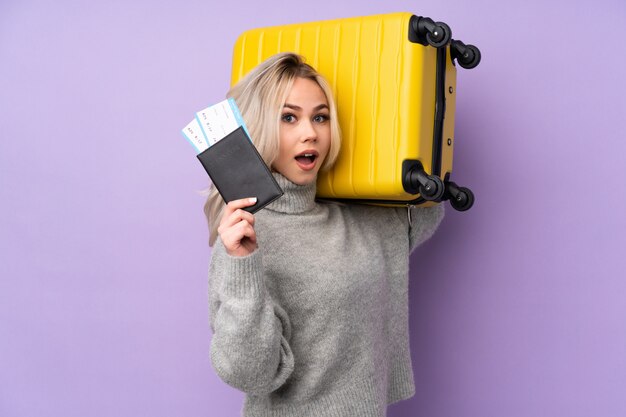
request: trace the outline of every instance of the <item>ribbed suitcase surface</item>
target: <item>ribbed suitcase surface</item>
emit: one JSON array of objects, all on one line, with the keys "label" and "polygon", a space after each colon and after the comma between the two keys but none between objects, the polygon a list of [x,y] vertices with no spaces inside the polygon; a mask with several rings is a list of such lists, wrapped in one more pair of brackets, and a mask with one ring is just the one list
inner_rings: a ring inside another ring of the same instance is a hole
[{"label": "ribbed suitcase surface", "polygon": [[342,135],[342,147],[337,164],[330,172],[320,174],[318,178],[318,197],[331,198],[423,203],[417,200],[418,194],[409,194],[404,190],[402,165],[404,160],[419,160],[427,173],[433,173],[433,153],[439,153],[440,166],[437,174],[442,180],[452,169],[452,161],[456,83],[456,70],[447,52],[445,75],[445,114],[441,147],[434,150],[433,139],[436,102],[435,96],[437,49],[410,41],[408,36],[411,13],[390,14],[350,18],[256,29],[245,32],[238,39],[234,49],[231,82],[235,83],[251,69],[267,58],[279,52],[294,52],[300,54],[330,82],[336,99]]}]

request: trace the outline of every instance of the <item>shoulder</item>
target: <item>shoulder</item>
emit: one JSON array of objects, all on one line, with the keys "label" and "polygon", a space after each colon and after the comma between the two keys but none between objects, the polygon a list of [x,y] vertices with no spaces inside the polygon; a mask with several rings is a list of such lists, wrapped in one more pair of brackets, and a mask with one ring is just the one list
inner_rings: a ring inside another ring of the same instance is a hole
[{"label": "shoulder", "polygon": [[388,232],[395,233],[403,233],[407,231],[409,227],[407,211],[407,207],[392,207],[379,205],[357,204],[345,204],[337,203],[335,206],[350,223],[368,229],[374,229],[383,235]]},{"label": "shoulder", "polygon": [[399,223],[409,225],[406,221],[407,217],[407,207],[399,207],[379,205],[354,204],[349,207],[351,215],[361,218],[367,218],[373,220],[384,222],[390,222],[397,225]]}]

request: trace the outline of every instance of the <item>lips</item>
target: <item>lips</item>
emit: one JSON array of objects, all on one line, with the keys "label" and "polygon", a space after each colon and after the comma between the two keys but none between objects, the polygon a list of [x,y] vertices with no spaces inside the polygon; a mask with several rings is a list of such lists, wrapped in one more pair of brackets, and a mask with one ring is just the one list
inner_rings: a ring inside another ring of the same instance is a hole
[{"label": "lips", "polygon": [[299,167],[305,171],[312,170],[315,166],[319,155],[317,151],[313,150],[306,150],[295,156],[296,162]]}]

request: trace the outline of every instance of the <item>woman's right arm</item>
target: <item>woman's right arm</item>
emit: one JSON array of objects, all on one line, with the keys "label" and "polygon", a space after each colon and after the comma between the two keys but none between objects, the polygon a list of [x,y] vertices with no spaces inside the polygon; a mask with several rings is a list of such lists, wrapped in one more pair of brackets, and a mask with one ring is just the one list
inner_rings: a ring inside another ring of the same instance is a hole
[{"label": "woman's right arm", "polygon": [[271,392],[280,387],[293,372],[294,360],[289,343],[291,332],[290,322],[284,310],[273,301],[265,286],[261,253],[256,248],[256,235],[254,231],[254,216],[240,209],[247,205],[242,199],[227,205],[219,230],[220,235],[213,249],[209,274],[210,323],[213,335],[210,347],[210,357],[216,372],[224,382],[244,392],[252,394],[263,394]]}]

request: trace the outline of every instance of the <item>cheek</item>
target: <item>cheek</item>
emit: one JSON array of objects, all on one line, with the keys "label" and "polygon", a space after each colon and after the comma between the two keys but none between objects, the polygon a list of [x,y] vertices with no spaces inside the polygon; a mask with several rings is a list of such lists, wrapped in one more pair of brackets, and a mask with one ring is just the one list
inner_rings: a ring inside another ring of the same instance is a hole
[{"label": "cheek", "polygon": [[279,151],[278,155],[277,162],[283,165],[289,161],[293,152],[293,146],[289,140],[289,136],[285,132],[281,131],[281,134],[279,144]]},{"label": "cheek", "polygon": [[282,158],[287,151],[288,146],[287,145],[287,140],[286,135],[283,129],[280,130],[279,143],[279,158]]},{"label": "cheek", "polygon": [[327,127],[325,130],[324,134],[325,142],[325,146],[326,152],[328,152],[330,148],[331,142],[331,131],[330,127]]}]

